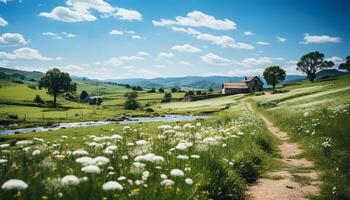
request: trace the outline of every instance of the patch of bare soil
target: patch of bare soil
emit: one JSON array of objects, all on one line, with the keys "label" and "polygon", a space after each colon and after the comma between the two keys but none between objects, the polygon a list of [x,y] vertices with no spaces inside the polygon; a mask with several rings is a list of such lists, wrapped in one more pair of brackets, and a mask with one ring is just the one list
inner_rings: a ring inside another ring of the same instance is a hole
[{"label": "patch of bare soil", "polygon": [[255,112],[249,103],[246,103],[246,106],[249,111],[258,115],[264,123],[270,132],[274,134],[280,141],[280,145],[278,147],[282,158],[278,159],[284,166],[276,171],[268,173],[264,178],[259,179],[256,184],[248,187],[247,194],[251,199],[260,200],[301,200],[308,199],[307,196],[312,195],[317,195],[319,192],[319,182],[318,180],[319,174],[314,168],[314,163],[302,157],[303,149],[298,144],[290,141],[287,133],[282,131],[264,116]]}]

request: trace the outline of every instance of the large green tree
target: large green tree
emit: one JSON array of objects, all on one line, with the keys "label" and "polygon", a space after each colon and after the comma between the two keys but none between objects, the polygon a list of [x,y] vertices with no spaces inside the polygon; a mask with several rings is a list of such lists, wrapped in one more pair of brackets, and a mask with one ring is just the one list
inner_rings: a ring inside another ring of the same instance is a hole
[{"label": "large green tree", "polygon": [[321,53],[317,51],[313,52],[311,52],[301,57],[300,61],[297,64],[297,70],[301,71],[306,74],[308,79],[312,82],[314,82],[314,80],[316,77],[316,73],[320,70],[325,68],[329,68],[333,66],[335,64],[331,61],[328,61],[324,59],[324,54]]},{"label": "large green tree", "polygon": [[274,92],[275,88],[276,85],[284,80],[286,76],[286,71],[278,66],[272,66],[268,67],[264,70],[263,75],[267,83],[273,87],[273,90]]},{"label": "large green tree", "polygon": [[54,103],[53,101],[54,106],[56,106],[56,102],[57,96],[59,93],[68,92],[74,92],[76,89],[76,84],[71,82],[72,81],[68,73],[62,72],[59,69],[55,68],[46,72],[46,73],[39,81],[39,88],[46,88],[48,91],[48,93],[54,96]]},{"label": "large green tree", "polygon": [[339,69],[347,70],[348,73],[350,73],[350,55],[346,57],[346,62],[343,63],[339,65]]},{"label": "large green tree", "polygon": [[140,105],[137,100],[138,95],[137,92],[127,92],[129,93],[125,93],[124,96],[126,99],[125,103],[124,104],[124,108],[128,110],[134,110],[141,106]]}]

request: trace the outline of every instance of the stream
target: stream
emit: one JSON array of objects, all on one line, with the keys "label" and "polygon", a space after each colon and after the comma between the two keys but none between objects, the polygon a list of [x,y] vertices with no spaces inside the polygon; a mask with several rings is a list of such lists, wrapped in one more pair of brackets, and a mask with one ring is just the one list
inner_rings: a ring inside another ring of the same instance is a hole
[{"label": "stream", "polygon": [[99,126],[111,124],[124,124],[137,123],[160,122],[168,122],[185,121],[189,121],[201,119],[206,119],[211,117],[212,116],[204,115],[192,115],[194,116],[186,115],[164,115],[166,116],[150,117],[135,117],[122,121],[97,121],[81,122],[63,123],[55,124],[51,126],[45,127],[42,126],[38,127],[26,128],[7,130],[0,130],[0,135],[6,135],[19,133],[42,132],[61,129],[69,128],[84,127]]}]

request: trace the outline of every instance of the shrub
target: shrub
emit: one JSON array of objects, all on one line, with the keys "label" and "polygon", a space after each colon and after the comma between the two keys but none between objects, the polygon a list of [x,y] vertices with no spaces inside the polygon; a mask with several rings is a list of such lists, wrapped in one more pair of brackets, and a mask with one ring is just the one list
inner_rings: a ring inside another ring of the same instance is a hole
[{"label": "shrub", "polygon": [[147,91],[147,93],[155,93],[156,92],[155,88],[151,88],[153,89]]},{"label": "shrub", "polygon": [[24,82],[20,80],[12,80],[13,83],[23,84]]},{"label": "shrub", "polygon": [[35,103],[44,104],[44,100],[39,96],[41,95],[36,95],[34,99],[34,101]]},{"label": "shrub", "polygon": [[174,87],[172,88],[171,89],[172,94],[173,93],[178,92],[178,89]]},{"label": "shrub", "polygon": [[163,98],[161,102],[164,102],[162,103],[166,102],[170,102],[172,97],[172,94],[170,93],[165,93]]},{"label": "shrub", "polygon": [[124,108],[128,110],[134,110],[140,107],[140,105],[137,101],[138,94],[136,93],[138,92],[127,92],[129,93],[125,93],[124,98],[125,96],[126,100],[124,104]]},{"label": "shrub", "polygon": [[159,88],[159,93],[164,93],[164,88]]},{"label": "shrub", "polygon": [[35,85],[28,85],[28,88],[35,90],[37,89]]},{"label": "shrub", "polygon": [[139,91],[143,91],[143,88],[140,86],[134,86],[133,85],[132,90]]},{"label": "shrub", "polygon": [[11,119],[18,119],[18,115],[16,114],[7,114],[7,116]]},{"label": "shrub", "polygon": [[87,98],[88,96],[89,98],[89,93],[88,95],[87,91],[83,90],[80,94],[80,100],[83,100]]},{"label": "shrub", "polygon": [[75,97],[72,93],[68,92],[64,94],[63,97],[67,100],[74,100],[75,98]]}]

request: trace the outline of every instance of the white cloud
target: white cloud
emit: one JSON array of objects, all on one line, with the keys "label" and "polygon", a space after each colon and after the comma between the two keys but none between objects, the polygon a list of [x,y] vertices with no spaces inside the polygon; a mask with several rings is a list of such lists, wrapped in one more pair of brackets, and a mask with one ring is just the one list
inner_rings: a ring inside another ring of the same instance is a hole
[{"label": "white cloud", "polygon": [[128,30],[130,31],[125,31],[125,33],[131,34],[133,34],[131,35],[136,34],[136,32],[132,30]]},{"label": "white cloud", "polygon": [[336,56],[334,56],[330,58],[326,58],[326,60],[331,61],[336,65],[343,63],[345,61],[341,58]]},{"label": "white cloud", "polygon": [[209,41],[216,45],[223,47],[229,48],[248,49],[253,49],[255,48],[251,45],[246,43],[238,42],[237,43],[234,39],[227,35],[217,36],[209,34],[202,33],[198,35],[197,36],[196,38],[200,40]]},{"label": "white cloud", "polygon": [[150,56],[150,54],[146,52],[142,51],[141,51],[136,54],[139,56]]},{"label": "white cloud", "polygon": [[144,57],[136,56],[121,56],[120,59],[121,60],[129,61],[140,60],[144,60]]},{"label": "white cloud", "polygon": [[226,73],[228,74],[223,74],[226,76],[228,76],[226,75],[239,77],[244,76],[248,76],[261,75],[263,73],[264,69],[262,68],[258,68],[254,69],[242,69],[244,70],[239,69],[231,70]]},{"label": "white cloud", "polygon": [[284,60],[283,58],[279,57],[274,58],[272,57],[260,57],[256,58],[246,58],[239,62],[237,63],[240,65],[248,67],[250,66],[263,65],[271,64],[275,61],[280,61]]},{"label": "white cloud", "polygon": [[206,55],[200,57],[202,60],[204,62],[211,65],[218,65],[225,66],[230,65],[232,64],[232,60],[218,56],[218,55],[212,53],[209,53],[205,54]]},{"label": "white cloud", "polygon": [[266,45],[264,46],[269,45],[271,45],[267,42],[261,41],[257,41],[259,42],[255,42],[260,45]]},{"label": "white cloud", "polygon": [[152,23],[156,26],[171,26],[176,25],[180,26],[201,27],[205,27],[217,30],[227,30],[236,29],[236,23],[228,19],[224,19],[224,20],[217,19],[213,16],[211,16],[199,11],[193,11],[188,13],[185,17],[179,16],[176,17],[175,20],[167,19],[160,19],[160,21],[153,20]]},{"label": "white cloud", "polygon": [[158,59],[164,59],[174,57],[174,54],[171,52],[167,53],[163,52],[160,52],[158,55]]},{"label": "white cloud", "polygon": [[189,62],[185,61],[180,61],[179,64],[187,66],[193,66],[193,64]]},{"label": "white cloud", "polygon": [[64,58],[60,57],[53,58],[49,57],[46,57],[40,54],[40,52],[35,49],[24,47],[25,48],[20,48],[13,51],[9,53],[7,52],[0,52],[0,58],[14,60],[39,60],[46,61],[57,60],[61,60]]},{"label": "white cloud", "polygon": [[134,39],[142,39],[142,37],[138,35],[132,35],[131,38]]},{"label": "white cloud", "polygon": [[69,38],[73,38],[77,36],[71,33],[64,32],[60,33],[47,32],[43,32],[42,35],[44,35],[44,36],[52,38],[52,39],[61,40],[64,38],[62,37]]},{"label": "white cloud", "polygon": [[282,43],[286,41],[287,41],[287,39],[282,37],[277,36],[276,39],[278,42],[282,42]]},{"label": "white cloud", "polygon": [[195,30],[191,28],[176,27],[172,27],[172,30],[176,32],[182,32],[186,33],[190,35],[197,35],[201,34],[200,32]]},{"label": "white cloud", "polygon": [[136,67],[132,65],[127,65],[129,66],[124,66],[121,68],[126,69],[135,69]]},{"label": "white cloud", "polygon": [[340,37],[334,37],[326,35],[310,35],[307,33],[305,34],[304,35],[304,42],[302,42],[306,44],[311,43],[319,43],[317,44],[324,43],[338,43],[342,40],[341,39]]},{"label": "white cloud", "polygon": [[0,26],[7,26],[8,24],[8,22],[4,19],[1,17],[0,18]]},{"label": "white cloud", "polygon": [[27,44],[27,42],[24,37],[20,34],[16,33],[5,33],[1,35],[0,36],[0,45],[13,46],[19,45],[23,45]]},{"label": "white cloud", "polygon": [[180,52],[185,52],[192,53],[201,52],[201,49],[197,48],[198,47],[194,47],[188,44],[183,44],[185,45],[173,45],[175,46],[171,47],[171,51],[172,50]]},{"label": "white cloud", "polygon": [[42,16],[56,20],[68,22],[94,21],[98,19],[92,14],[91,15],[91,10],[95,10],[101,13],[103,13],[102,17],[105,18],[111,16],[116,16],[123,20],[142,20],[142,15],[138,12],[134,10],[130,10],[122,8],[114,7],[108,3],[103,0],[66,0],[67,7],[60,6],[56,7],[50,12],[43,12],[38,15]]},{"label": "white cloud", "polygon": [[108,33],[111,35],[123,35],[123,31],[113,30]]},{"label": "white cloud", "polygon": [[120,19],[124,20],[128,20],[132,21],[135,20],[140,21],[142,20],[142,16],[138,11],[134,10],[129,10],[122,8],[116,8],[117,10],[115,14],[114,15],[119,17]]},{"label": "white cloud", "polygon": [[111,57],[113,58],[110,58],[102,63],[104,64],[102,65],[117,67],[115,66],[120,66],[124,64],[125,63],[121,60],[119,59],[121,58],[117,58]]},{"label": "white cloud", "polygon": [[250,36],[254,35],[254,33],[247,31],[243,33],[245,34],[243,35]]},{"label": "white cloud", "polygon": [[48,18],[60,21],[69,22],[74,22],[91,21],[95,21],[97,18],[89,13],[90,12],[84,12],[82,13],[78,11],[72,10],[69,8],[60,6],[55,8],[50,12],[43,12],[39,14],[39,16],[43,16]]},{"label": "white cloud", "polygon": [[254,46],[253,46],[249,44],[240,42],[236,42],[234,39],[229,36],[225,35],[219,36],[214,35],[200,32],[190,28],[184,28],[172,27],[172,30],[176,32],[183,32],[193,36],[197,39],[200,40],[207,41],[211,42],[211,43],[222,47],[229,48],[249,49],[254,49]]},{"label": "white cloud", "polygon": [[296,65],[292,65],[290,66],[284,66],[282,67],[286,72],[287,75],[302,75],[302,72],[301,72],[295,69],[298,67]]},{"label": "white cloud", "polygon": [[297,64],[299,62],[296,60],[290,60],[285,63],[292,64]]}]

